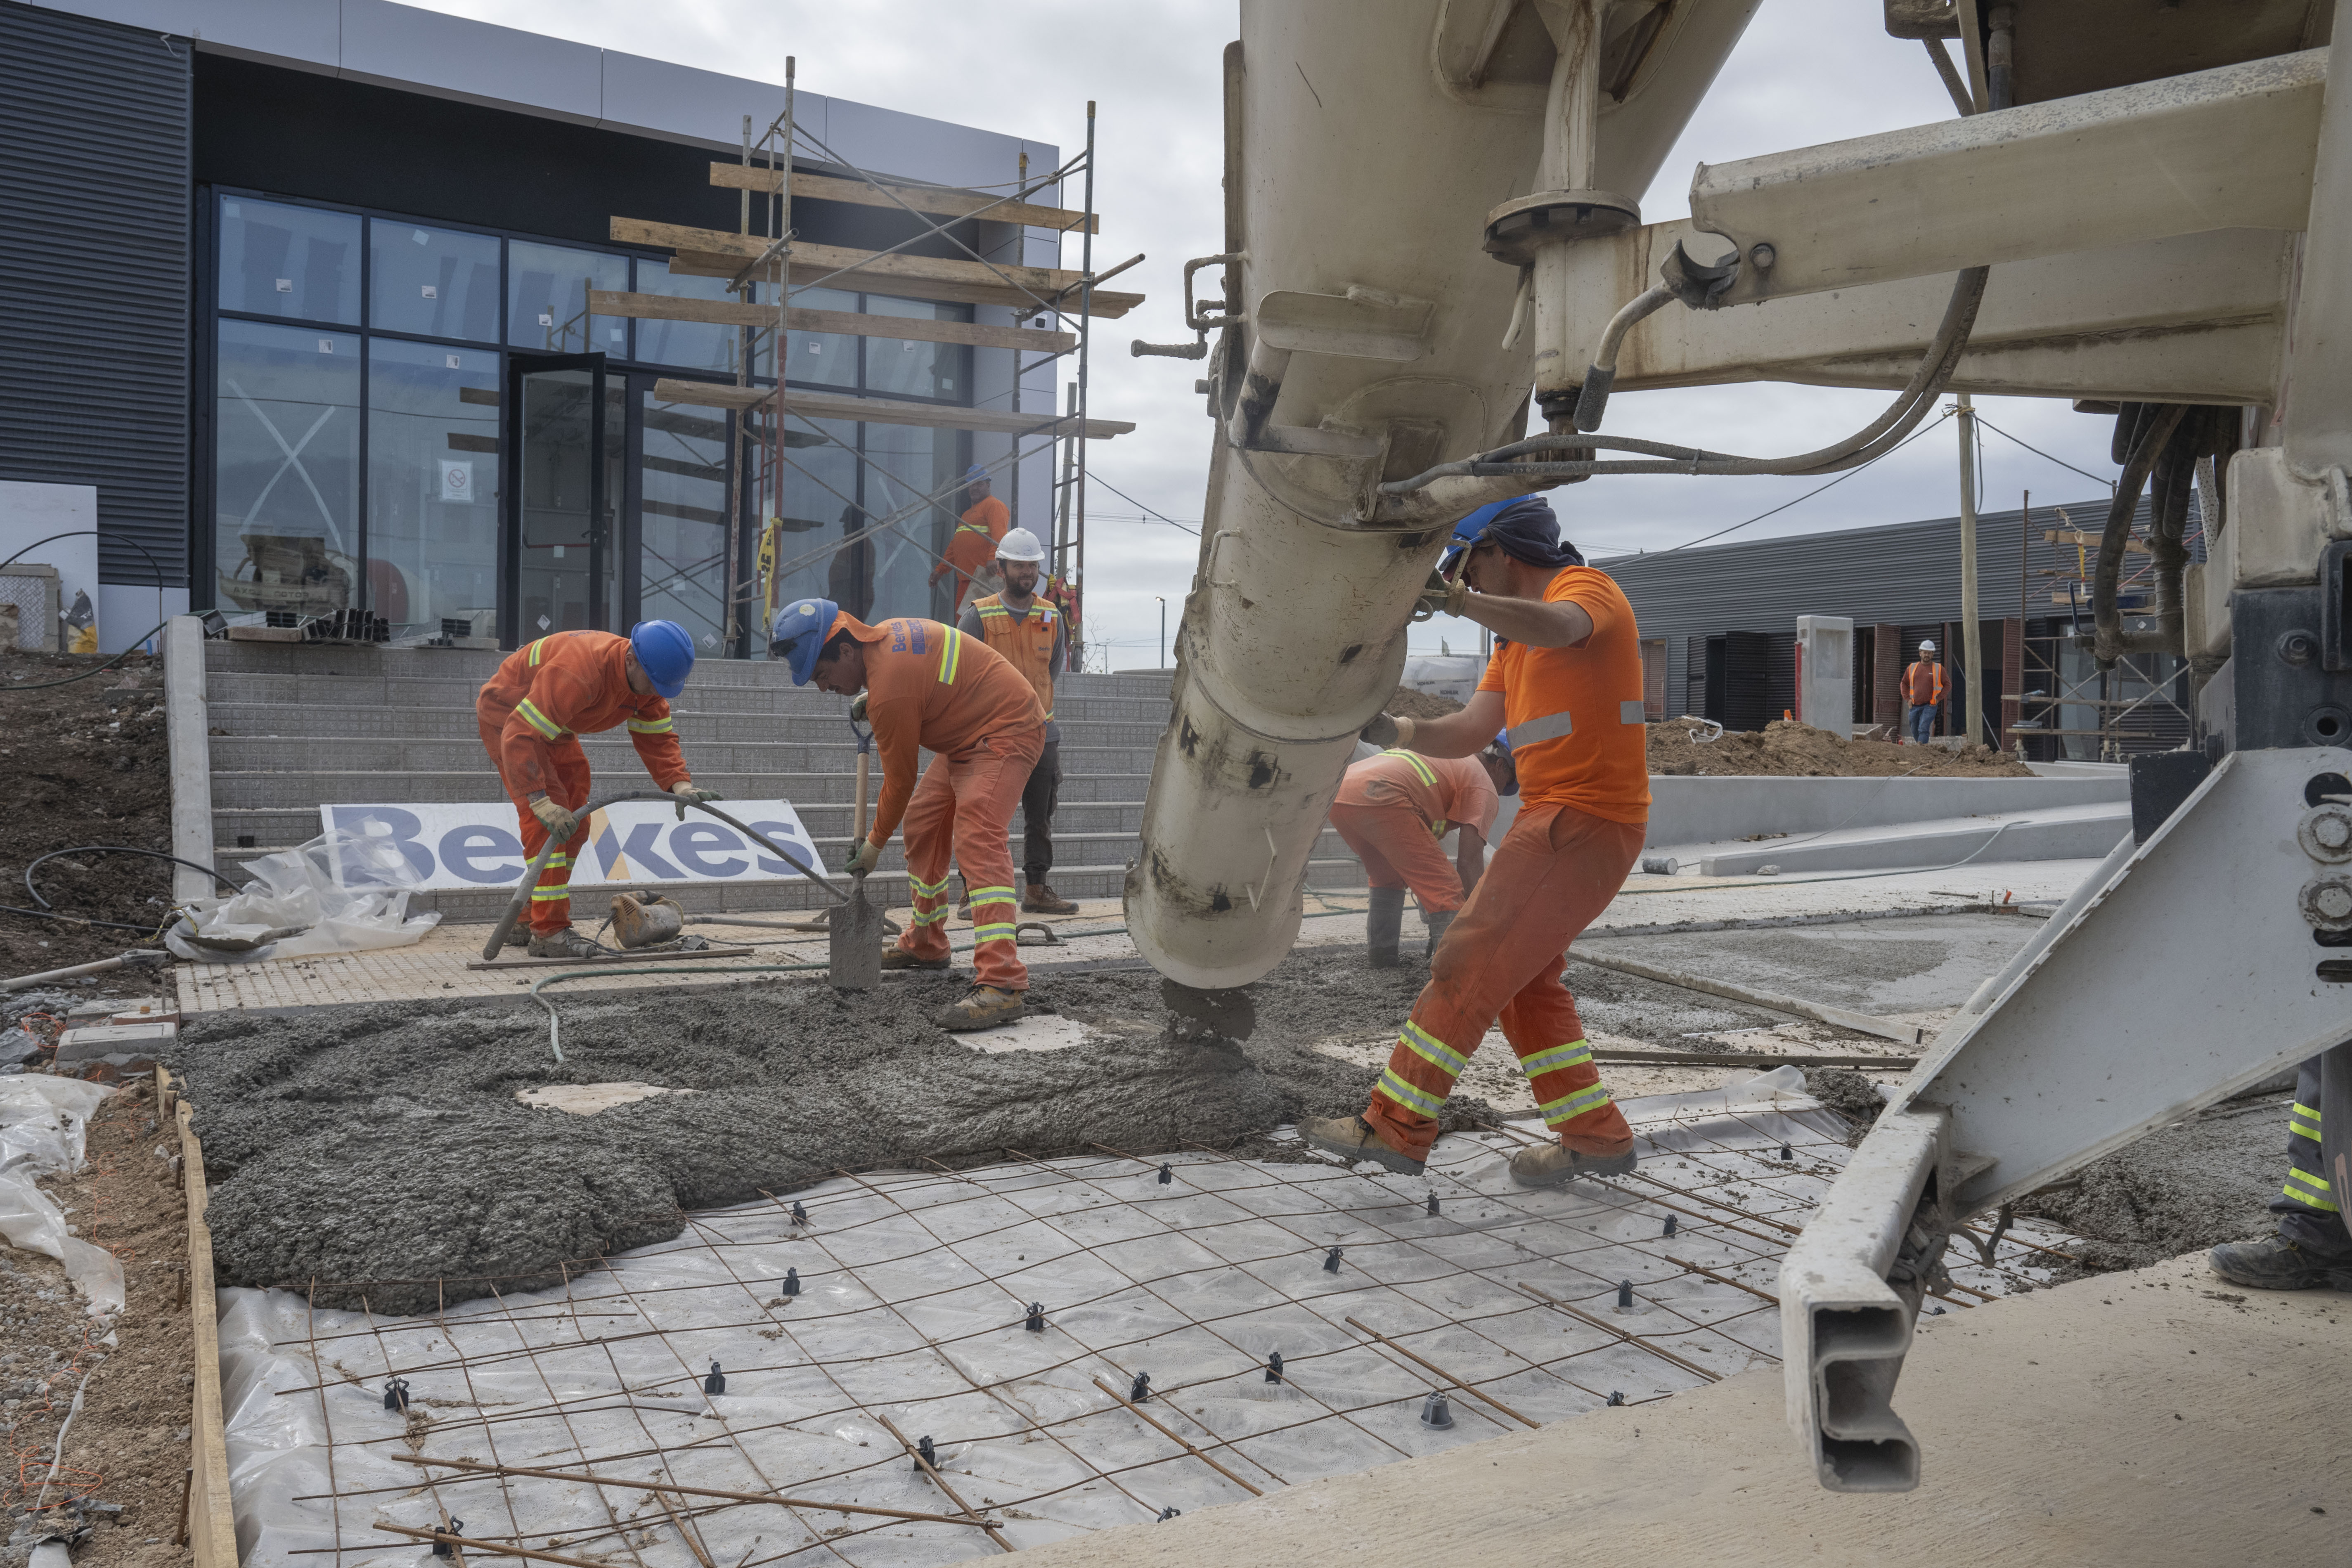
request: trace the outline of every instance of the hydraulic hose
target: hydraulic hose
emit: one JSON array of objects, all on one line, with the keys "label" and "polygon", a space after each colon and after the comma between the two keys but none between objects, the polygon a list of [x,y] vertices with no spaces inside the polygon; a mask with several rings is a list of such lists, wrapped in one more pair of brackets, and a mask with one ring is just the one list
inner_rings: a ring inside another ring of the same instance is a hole
[{"label": "hydraulic hose", "polygon": [[[2101,668],[2111,668],[2123,653],[2137,651],[2176,651],[2165,641],[2166,633],[2126,633],[2117,600],[2122,564],[2138,500],[2150,471],[2189,410],[2185,405],[2138,405],[2138,416],[2130,428],[2128,458],[2118,480],[2102,536],[2094,575],[2095,656]],[[2176,582],[2173,599],[2177,606],[2179,589]],[[2128,408],[2118,420],[2133,417]]]}]

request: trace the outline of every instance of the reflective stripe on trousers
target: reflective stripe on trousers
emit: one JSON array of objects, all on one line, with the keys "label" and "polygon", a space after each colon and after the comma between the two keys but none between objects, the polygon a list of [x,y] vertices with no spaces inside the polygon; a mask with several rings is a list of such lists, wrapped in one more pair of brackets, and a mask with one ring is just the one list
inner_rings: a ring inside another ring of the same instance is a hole
[{"label": "reflective stripe on trousers", "polygon": [[953,903],[946,890],[950,863],[960,867],[971,891],[975,931],[974,964],[976,983],[1013,992],[1027,989],[1027,971],[1017,957],[1013,935],[1017,907],[1009,840],[1010,817],[1043,745],[1043,723],[1020,731],[985,737],[967,753],[936,756],[913,792],[903,822],[906,860],[915,893],[915,914],[898,945],[924,959],[945,958],[950,947],[943,922]]},{"label": "reflective stripe on trousers", "polygon": [[2352,1231],[2348,1231],[2341,1209],[2341,1198],[2329,1175],[2345,1154],[2348,1129],[2340,1122],[2331,1130],[2322,1114],[2331,1089],[2338,1098],[2339,1110],[2352,1082],[2352,1044],[2336,1047],[2300,1064],[2286,1142],[2289,1167],[2281,1192],[2267,1206],[2279,1216],[2279,1232],[2284,1238],[2327,1252],[2352,1247]]},{"label": "reflective stripe on trousers", "polygon": [[1566,948],[1617,892],[1643,847],[1643,826],[1610,822],[1563,806],[1523,807],[1433,959],[1431,974],[1373,1091],[1365,1118],[1394,1149],[1424,1159],[1437,1131],[1436,1118],[1460,1073],[1491,1025],[1499,1021],[1549,1125],[1565,1137],[1612,1143],[1630,1137],[1630,1129],[1600,1081],[1572,997],[1559,979]]}]

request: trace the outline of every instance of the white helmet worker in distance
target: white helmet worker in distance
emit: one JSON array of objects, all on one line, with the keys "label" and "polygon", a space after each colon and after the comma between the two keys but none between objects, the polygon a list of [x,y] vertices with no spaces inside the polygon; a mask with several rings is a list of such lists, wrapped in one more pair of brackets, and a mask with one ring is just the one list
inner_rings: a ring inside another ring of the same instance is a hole
[{"label": "white helmet worker in distance", "polygon": [[1045,576],[1047,552],[1036,532],[1015,526],[998,542],[993,563],[1003,584],[1002,590],[966,605],[957,627],[1010,660],[1032,683],[1046,718],[1045,743],[1022,792],[1025,835],[1020,864],[1026,882],[1020,907],[1028,913],[1071,914],[1079,906],[1056,893],[1046,879],[1055,858],[1053,826],[1061,780],[1058,726],[1055,721],[1055,683],[1068,667],[1069,641],[1059,606],[1037,596]]},{"label": "white helmet worker in distance", "polygon": [[1919,646],[1919,650],[1923,653],[1933,653],[1937,651],[1937,644],[1931,639],[1924,639]]}]

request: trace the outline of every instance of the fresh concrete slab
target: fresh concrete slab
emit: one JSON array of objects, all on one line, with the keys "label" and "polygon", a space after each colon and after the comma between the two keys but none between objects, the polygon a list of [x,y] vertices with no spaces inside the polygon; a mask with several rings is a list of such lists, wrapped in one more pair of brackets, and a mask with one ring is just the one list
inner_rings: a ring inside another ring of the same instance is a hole
[{"label": "fresh concrete slab", "polygon": [[1780,1370],[1759,1369],[1636,1409],[1612,1410],[1167,1521],[1076,1537],[1025,1552],[1036,1568],[1319,1568],[1377,1562],[1537,1568],[1579,1563],[1726,1563],[1747,1568],[1878,1568],[1930,1555],[1940,1568],[2110,1563],[2158,1568],[2352,1561],[2352,1461],[2340,1440],[2280,1441],[2281,1411],[2340,1411],[2352,1391],[2352,1298],[2331,1290],[2273,1295],[2225,1288],[2193,1257],[1923,1320],[1894,1402],[1925,1447],[1923,1486],[1905,1495],[1841,1495],[1821,1490],[1785,1423]]},{"label": "fresh concrete slab", "polygon": [[1578,950],[1639,959],[1649,963],[1883,1016],[1958,1006],[2042,927],[2040,921],[2027,917],[1987,913],[1774,929],[1621,937],[1588,936],[1578,943]]},{"label": "fresh concrete slab", "polygon": [[516,1091],[515,1100],[525,1106],[557,1110],[578,1116],[592,1116],[621,1106],[663,1095],[693,1093],[697,1090],[657,1086],[634,1079],[602,1083],[541,1085]]}]

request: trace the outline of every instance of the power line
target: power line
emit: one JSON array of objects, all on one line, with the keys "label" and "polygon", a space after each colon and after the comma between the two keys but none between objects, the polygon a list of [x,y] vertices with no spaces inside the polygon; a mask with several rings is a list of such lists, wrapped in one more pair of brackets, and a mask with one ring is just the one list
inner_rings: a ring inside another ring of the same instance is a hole
[{"label": "power line", "polygon": [[2112,491],[2115,488],[2116,480],[2091,473],[2046,453],[1992,424],[1979,412],[1977,417],[1979,424],[2029,451],[2060,467],[2107,486]]},{"label": "power line", "polygon": [[1748,520],[1654,553],[1669,553],[1696,546],[1733,532],[1790,509],[1855,476],[1926,436],[1953,416],[1948,411],[1939,415],[1937,418],[1879,456],[1841,474],[1814,489]]},{"label": "power line", "polygon": [[1089,475],[1090,479],[1100,483],[1113,493],[1128,500],[1150,517],[1198,537],[1199,531],[1198,527],[1192,527],[1162,514],[1101,478],[1097,471]]}]

